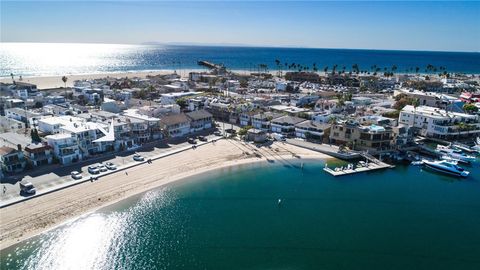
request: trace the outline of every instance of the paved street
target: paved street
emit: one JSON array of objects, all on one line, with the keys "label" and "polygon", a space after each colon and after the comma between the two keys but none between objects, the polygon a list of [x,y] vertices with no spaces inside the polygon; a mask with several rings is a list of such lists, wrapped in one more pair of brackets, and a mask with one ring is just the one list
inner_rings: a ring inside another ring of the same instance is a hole
[{"label": "paved street", "polygon": [[[30,181],[37,189],[37,193],[57,187],[67,185],[72,182],[90,179],[91,175],[88,171],[88,166],[99,163],[111,162],[120,168],[138,163],[139,162],[133,160],[133,155],[137,153],[144,157],[146,161],[150,158],[192,146],[187,142],[185,138],[175,140],[171,140],[168,144],[164,142],[156,142],[143,145],[141,148],[135,150],[116,153],[108,155],[104,155],[97,157],[93,157],[71,165],[65,166],[57,164],[48,166],[37,170],[24,172],[24,175],[15,176],[11,176],[3,180],[1,184],[0,197],[2,202],[9,201],[24,196],[20,194],[20,187],[18,183],[22,180]],[[71,179],[71,171],[77,171],[82,173],[82,179],[78,180]],[[218,139],[218,137],[213,135],[206,136],[209,141],[213,139]]]}]

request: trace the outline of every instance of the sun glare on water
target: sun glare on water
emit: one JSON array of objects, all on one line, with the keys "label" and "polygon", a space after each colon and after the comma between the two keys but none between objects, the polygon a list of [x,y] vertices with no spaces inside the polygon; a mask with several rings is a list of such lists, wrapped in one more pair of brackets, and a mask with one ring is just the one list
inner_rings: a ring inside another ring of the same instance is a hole
[{"label": "sun glare on water", "polygon": [[[103,71],[108,71],[108,69],[117,66],[127,66],[132,65],[132,56],[149,47],[144,47],[136,45],[101,44],[47,43],[2,43],[0,46],[0,74],[4,76],[12,73],[26,76],[33,74],[56,75],[51,74],[53,69],[66,74],[97,73]],[[26,70],[30,74],[25,74]]]},{"label": "sun glare on water", "polygon": [[[135,248],[142,245],[135,236],[140,228],[136,221],[154,209],[164,207],[172,202],[172,198],[165,189],[159,189],[144,194],[136,204],[122,211],[100,212],[93,213],[67,223],[38,237],[27,240],[26,244],[15,249],[6,260],[6,266],[23,269],[58,270],[81,269],[118,269],[118,267],[127,267],[131,260],[122,256],[122,249],[127,248],[132,252],[131,256],[135,256]],[[23,254],[31,254],[24,262],[14,261],[14,255],[21,258]],[[165,222],[161,222],[162,226],[167,226]]]}]

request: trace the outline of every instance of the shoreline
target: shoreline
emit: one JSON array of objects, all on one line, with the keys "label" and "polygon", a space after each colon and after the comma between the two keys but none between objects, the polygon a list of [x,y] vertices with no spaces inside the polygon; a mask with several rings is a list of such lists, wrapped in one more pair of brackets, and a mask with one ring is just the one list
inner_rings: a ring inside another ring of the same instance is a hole
[{"label": "shoreline", "polygon": [[[130,169],[127,175],[121,172],[106,176],[94,182],[87,182],[34,199],[0,209],[1,222],[0,227],[0,250],[3,250],[15,244],[55,228],[83,216],[131,197],[174,182],[180,181],[216,170],[237,166],[271,161],[273,156],[274,164],[281,164],[296,159],[292,154],[298,155],[302,160],[318,160],[325,161],[334,158],[324,154],[290,145],[277,143],[273,144],[271,148],[264,147],[258,148],[238,141],[220,140],[213,144],[208,144],[195,150],[189,150],[188,154],[182,153],[157,160],[150,164],[143,164]],[[260,158],[253,154],[246,155],[245,152],[255,152],[261,156]]]},{"label": "shoreline", "polygon": [[[73,87],[73,82],[77,80],[85,80],[100,79],[108,77],[118,78],[125,77],[134,78],[132,77],[145,78],[149,75],[153,76],[158,75],[165,75],[172,74],[175,72],[183,77],[188,77],[189,72],[210,72],[205,68],[199,67],[197,68],[173,69],[145,70],[117,71],[111,72],[94,73],[86,74],[64,74],[68,79],[66,85],[68,87]],[[24,82],[36,84],[39,90],[45,90],[66,87],[62,80],[63,75],[41,75],[33,76],[23,76],[22,82]],[[247,69],[229,69],[230,72],[236,73],[243,75],[257,72]],[[399,72],[394,75],[416,75],[420,76],[435,75],[439,75],[436,73],[411,73]],[[11,77],[6,76],[4,77],[0,77],[0,83],[12,83]],[[269,70],[267,73],[275,75],[280,71],[278,70]],[[294,72],[297,70],[281,70],[281,72]],[[319,71],[318,74],[325,76],[324,71]],[[474,73],[475,76],[480,76],[480,73]],[[462,73],[467,75],[470,73]],[[16,76],[16,80],[18,80],[18,76]]]}]

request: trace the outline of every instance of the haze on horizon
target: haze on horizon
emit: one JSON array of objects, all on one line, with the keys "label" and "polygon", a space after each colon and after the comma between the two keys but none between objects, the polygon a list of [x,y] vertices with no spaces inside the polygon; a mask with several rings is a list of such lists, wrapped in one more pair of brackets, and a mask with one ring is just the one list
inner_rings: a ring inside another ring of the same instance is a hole
[{"label": "haze on horizon", "polygon": [[44,42],[142,44],[147,42],[193,44],[214,44],[221,45],[238,44],[256,46],[335,48],[412,50],[445,51],[480,51],[480,3],[455,1],[449,2],[366,2],[362,1],[346,2],[330,2],[324,1],[314,2],[288,1],[276,2],[268,1],[262,2],[250,1],[246,2],[220,1],[207,2],[199,1],[190,2],[146,1],[69,1],[65,2],[27,1],[1,1],[1,32],[0,37],[2,42]]}]

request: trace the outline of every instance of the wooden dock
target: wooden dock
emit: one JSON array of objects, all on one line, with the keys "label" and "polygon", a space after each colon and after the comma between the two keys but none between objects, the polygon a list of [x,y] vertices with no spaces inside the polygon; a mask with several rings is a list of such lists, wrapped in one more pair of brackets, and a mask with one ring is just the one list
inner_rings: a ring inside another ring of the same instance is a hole
[{"label": "wooden dock", "polygon": [[360,154],[367,160],[370,161],[363,164],[365,165],[350,169],[336,170],[326,167],[323,170],[328,173],[336,177],[337,176],[350,175],[352,174],[366,172],[376,170],[391,168],[396,167],[393,165],[391,165],[383,162],[368,154],[364,153]]}]

